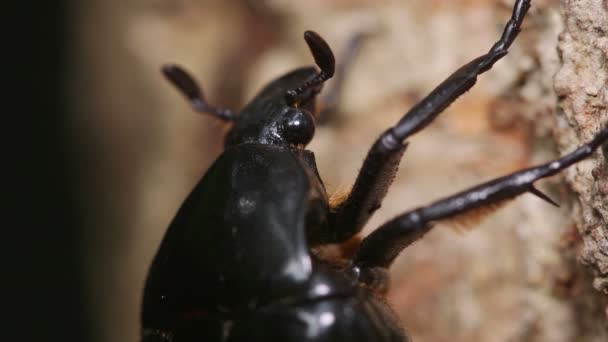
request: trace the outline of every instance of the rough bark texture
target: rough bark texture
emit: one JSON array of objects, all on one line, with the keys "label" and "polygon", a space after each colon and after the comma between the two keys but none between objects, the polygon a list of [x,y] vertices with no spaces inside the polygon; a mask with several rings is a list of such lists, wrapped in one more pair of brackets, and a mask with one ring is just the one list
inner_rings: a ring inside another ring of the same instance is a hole
[{"label": "rough bark texture", "polygon": [[[608,124],[608,2],[600,0],[588,0],[584,1],[563,1],[566,25],[559,42],[562,65],[555,79],[555,88],[559,97],[559,105],[560,111],[555,129],[561,150],[570,149],[591,137],[600,128]],[[608,295],[608,170],[606,163],[606,155],[599,154],[569,171],[566,178],[577,195],[575,220],[583,241],[583,247],[580,253],[580,260],[592,269],[594,277],[593,287]]]},{"label": "rough bark texture", "polygon": [[[80,16],[81,62],[74,89],[88,89],[88,95],[79,99],[83,114],[75,122],[87,155],[83,188],[89,196],[91,268],[90,293],[99,318],[100,341],[136,341],[141,292],[147,268],[167,225],[184,196],[220,151],[222,131],[212,119],[193,114],[180,96],[163,81],[157,70],[164,61],[184,64],[198,76],[210,101],[237,109],[265,83],[289,69],[313,62],[301,34],[311,28],[324,35],[339,57],[344,45],[356,31],[373,32],[348,74],[338,116],[331,125],[319,128],[312,146],[329,192],[346,188],[351,183],[372,140],[434,86],[465,62],[487,51],[500,34],[511,10],[512,0],[449,0],[375,1],[371,0],[249,1],[133,1],[127,8],[122,1],[93,0]],[[393,282],[389,300],[417,341],[507,341],[596,342],[608,340],[605,291],[608,271],[608,169],[600,152],[590,160],[564,173],[573,193],[560,176],[544,181],[539,185],[563,206],[558,210],[527,194],[489,217],[473,231],[459,235],[439,224],[429,235],[404,252],[392,269]],[[557,156],[554,137],[562,154],[590,137],[608,119],[606,79],[607,75],[606,0],[567,1],[536,0],[511,53],[480,79],[476,87],[451,106],[435,123],[412,138],[395,183],[383,205],[366,228],[364,234],[399,213],[483,181]]]},{"label": "rough bark texture", "polygon": [[[608,126],[608,0],[593,0],[571,1],[563,1],[565,28],[560,37],[558,46],[562,64],[555,78],[555,89],[559,99],[559,111],[553,128],[560,150],[566,151],[587,140],[602,127]],[[608,316],[607,296],[608,289],[608,149],[604,148],[603,152],[569,170],[566,174],[567,181],[574,192],[572,213],[580,240],[574,244],[577,260],[587,267],[591,274],[592,287],[601,293],[586,293],[576,300],[585,310],[594,308]],[[598,336],[608,339],[605,321],[586,326],[587,331],[597,331]],[[583,315],[581,322],[591,323],[587,315]]]}]

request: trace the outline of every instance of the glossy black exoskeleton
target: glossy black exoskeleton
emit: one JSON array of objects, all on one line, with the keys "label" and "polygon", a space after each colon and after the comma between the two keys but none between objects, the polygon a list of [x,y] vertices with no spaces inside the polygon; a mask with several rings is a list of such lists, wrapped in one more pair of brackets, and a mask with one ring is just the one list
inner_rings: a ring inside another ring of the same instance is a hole
[{"label": "glossy black exoskeleton", "polygon": [[305,149],[315,132],[315,101],[323,82],[334,75],[334,57],[328,45],[315,32],[307,31],[305,37],[320,71],[312,67],[297,69],[271,82],[238,114],[208,105],[198,86],[186,72],[173,64],[163,68],[164,75],[184,93],[196,109],[233,124],[225,139],[225,150],[213,164],[185,201],[170,226],[151,267],[144,292],[142,320],[142,342],[245,341],[299,341],[303,342],[338,341],[410,341],[408,336],[383,298],[390,265],[402,250],[430,230],[435,222],[471,212],[526,193],[531,193],[554,204],[552,200],[533,186],[534,181],[554,174],[588,156],[608,140],[608,128],[602,129],[593,140],[573,152],[546,164],[513,173],[405,213],[384,224],[361,241],[351,259],[340,262],[325,257],[318,246],[350,241],[360,231],[380,204],[389,188],[407,144],[406,139],[426,126],[451,103],[475,84],[478,75],[490,69],[494,63],[504,56],[517,35],[531,0],[516,0],[512,17],[499,41],[485,54],[460,68],[376,140],[365,160],[351,192],[340,203],[330,203],[316,166],[313,153]]}]

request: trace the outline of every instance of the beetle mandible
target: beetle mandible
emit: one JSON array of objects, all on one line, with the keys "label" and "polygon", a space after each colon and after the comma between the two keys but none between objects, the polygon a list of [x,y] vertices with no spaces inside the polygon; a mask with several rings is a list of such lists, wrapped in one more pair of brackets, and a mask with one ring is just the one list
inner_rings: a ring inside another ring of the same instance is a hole
[{"label": "beetle mandible", "polygon": [[340,203],[330,203],[317,169],[313,153],[304,149],[314,136],[316,116],[315,100],[325,81],[334,76],[335,62],[330,46],[317,34],[309,30],[303,35],[319,68],[309,67],[297,69],[271,82],[238,114],[212,106],[206,101],[200,88],[188,73],[176,65],[163,66],[163,73],[187,98],[195,109],[233,124],[225,139],[225,149],[188,196],[170,225],[152,264],[145,287],[142,314],[142,342],[244,341],[411,341],[383,297],[387,289],[388,269],[401,251],[432,229],[434,222],[471,213],[526,193],[531,193],[550,203],[556,204],[533,185],[536,180],[553,175],[590,155],[608,140],[608,127],[603,128],[591,141],[561,158],[498,178],[402,214],[383,224],[360,242],[353,257],[345,262],[328,260],[315,251],[318,246],[347,242],[358,234],[385,197],[407,146],[406,140],[432,122],[443,110],[475,84],[478,76],[489,69],[504,56],[515,39],[530,5],[531,0],[516,0],[512,15],[501,37],[487,53],[462,66],[403,116],[401,120],[381,134],[368,153],[350,193]]}]

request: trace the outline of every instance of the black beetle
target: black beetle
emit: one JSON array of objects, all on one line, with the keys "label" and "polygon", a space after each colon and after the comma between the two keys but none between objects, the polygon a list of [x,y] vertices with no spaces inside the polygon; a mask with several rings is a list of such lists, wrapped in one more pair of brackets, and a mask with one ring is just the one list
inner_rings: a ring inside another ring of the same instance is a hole
[{"label": "black beetle", "polygon": [[507,51],[519,32],[522,21],[530,6],[530,0],[517,0],[502,36],[488,52],[460,68],[378,138],[367,155],[351,192],[340,203],[330,203],[316,166],[313,153],[305,149],[315,132],[315,99],[325,81],[333,76],[335,67],[334,56],[326,42],[316,33],[308,31],[304,35],[320,72],[313,67],[297,69],[271,82],[238,114],[208,105],[195,81],[179,67],[172,65],[163,67],[164,75],[184,93],[198,111],[213,115],[233,125],[226,137],[224,152],[213,164],[185,201],[170,226],[151,267],[145,288],[142,318],[142,338],[143,342],[246,341],[410,341],[408,336],[384,299],[390,265],[402,250],[428,232],[436,221],[473,213],[525,193],[531,193],[553,204],[552,200],[533,186],[534,181],[550,176],[588,156],[608,140],[608,127],[601,130],[592,141],[559,159],[493,180],[398,216],[380,227],[356,245],[352,258],[342,262],[326,258],[317,247],[352,240],[379,207],[388,190],[407,145],[406,139],[426,126],[451,103],[475,84],[478,75],[490,69]]}]

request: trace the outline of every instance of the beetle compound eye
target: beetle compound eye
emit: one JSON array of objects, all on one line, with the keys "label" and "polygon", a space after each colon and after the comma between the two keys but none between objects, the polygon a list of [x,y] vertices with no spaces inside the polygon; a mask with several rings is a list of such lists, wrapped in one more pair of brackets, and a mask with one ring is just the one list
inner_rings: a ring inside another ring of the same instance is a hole
[{"label": "beetle compound eye", "polygon": [[307,145],[313,138],[315,130],[315,124],[314,119],[311,113],[307,111],[299,109],[289,109],[284,115],[281,123],[283,136],[287,142],[293,145]]}]

